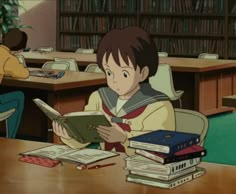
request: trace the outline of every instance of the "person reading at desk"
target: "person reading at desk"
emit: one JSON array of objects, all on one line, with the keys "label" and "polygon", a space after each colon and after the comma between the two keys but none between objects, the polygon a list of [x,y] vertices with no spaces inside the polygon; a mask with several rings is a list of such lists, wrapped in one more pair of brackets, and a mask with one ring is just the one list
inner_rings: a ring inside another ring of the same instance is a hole
[{"label": "person reading at desk", "polygon": [[[175,117],[173,108],[171,103],[166,95],[151,88],[148,82],[148,78],[156,73],[158,66],[158,53],[154,42],[146,31],[138,27],[132,26],[122,29],[114,29],[107,33],[100,42],[97,51],[97,62],[100,67],[105,72],[108,87],[101,88],[90,95],[88,102],[84,109],[86,111],[101,111],[111,120],[112,127],[102,126],[98,126],[97,130],[100,135],[106,142],[100,144],[101,148],[106,150],[110,150],[114,149],[119,152],[125,152],[129,155],[133,154],[134,149],[128,149],[128,138],[146,133],[151,131],[160,129],[175,130]],[[64,143],[74,148],[79,148],[87,146],[78,142],[69,136],[65,129],[55,121],[52,122],[54,133],[59,136]]]},{"label": "person reading at desk", "polygon": [[[29,73],[28,69],[24,67],[24,65],[19,62],[17,57],[12,54],[12,52],[21,50],[26,47],[27,39],[27,35],[25,32],[21,31],[17,28],[10,30],[7,34],[3,36],[3,42],[0,46],[0,84],[4,76],[10,76],[16,78],[24,79],[29,77]],[[4,112],[11,109],[15,109],[15,111],[7,120],[7,138],[15,138],[19,127],[24,106],[24,96],[23,92],[19,91],[15,91],[7,93],[0,95],[0,112]]]}]

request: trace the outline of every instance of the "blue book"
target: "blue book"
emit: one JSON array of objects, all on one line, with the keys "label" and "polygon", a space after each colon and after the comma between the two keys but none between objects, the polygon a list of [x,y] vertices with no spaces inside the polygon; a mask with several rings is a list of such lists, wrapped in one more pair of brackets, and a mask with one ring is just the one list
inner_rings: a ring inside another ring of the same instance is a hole
[{"label": "blue book", "polygon": [[200,139],[200,135],[198,134],[180,132],[164,130],[156,130],[145,134],[129,138],[129,147],[139,149],[148,150],[156,152],[166,153],[169,154],[173,154],[176,152],[186,148],[195,144],[199,143]]}]

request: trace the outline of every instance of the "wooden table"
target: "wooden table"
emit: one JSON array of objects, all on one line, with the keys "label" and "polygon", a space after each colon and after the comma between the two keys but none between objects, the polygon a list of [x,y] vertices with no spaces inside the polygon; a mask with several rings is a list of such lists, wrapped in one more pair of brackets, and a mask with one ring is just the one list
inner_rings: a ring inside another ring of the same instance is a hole
[{"label": "wooden table", "polygon": [[92,170],[76,170],[75,165],[63,163],[63,166],[59,165],[53,168],[48,168],[22,162],[18,161],[19,153],[46,146],[49,144],[44,143],[16,140],[10,140],[1,138],[0,141],[0,150],[1,158],[0,162],[1,166],[0,171],[0,193],[5,194],[13,194],[17,193],[26,194],[66,194],[64,193],[76,194],[80,193],[85,194],[123,194],[154,194],[158,193],[165,194],[217,194],[236,194],[236,189],[235,185],[236,177],[236,166],[230,166],[203,162],[199,165],[205,168],[207,172],[205,175],[190,182],[186,183],[171,190],[165,189],[127,182],[126,181],[126,176],[129,171],[124,170],[125,164],[124,160],[125,156],[123,155],[114,158],[117,164],[109,167]]},{"label": "wooden table", "polygon": [[[84,106],[87,102],[89,95],[94,91],[101,87],[106,85],[105,75],[101,73],[74,72],[70,71],[66,71],[64,76],[59,79],[53,79],[37,77],[30,76],[28,79],[16,79],[8,77],[5,77],[1,84],[1,88],[0,93],[3,93],[11,91],[20,90],[24,92],[25,96],[25,107],[21,124],[20,129],[18,135],[26,135],[34,137],[44,137],[43,140],[47,140],[47,118],[32,101],[33,98],[39,98],[43,100],[62,114],[74,111],[79,111],[83,110]],[[29,68],[32,70],[37,70],[34,68]],[[50,137],[50,141],[52,141],[52,137]]]},{"label": "wooden table", "polygon": [[[230,107],[226,107],[222,106],[222,97],[225,96],[236,94],[236,60],[215,60],[207,59],[187,58],[165,57],[160,58],[160,63],[169,63],[173,72],[174,85],[176,90],[184,90],[184,94],[182,97],[182,102],[183,108],[195,110],[199,111],[206,115],[210,115],[222,112],[234,110]],[[81,54],[69,52],[53,52],[49,53],[41,54],[37,52],[26,52],[22,53],[25,57],[27,63],[36,63],[37,66],[48,60],[53,60],[54,57],[75,58],[79,66],[83,68],[89,63],[96,63],[96,54]],[[178,103],[174,103],[174,106],[178,107],[180,105]]]},{"label": "wooden table", "polygon": [[182,97],[183,108],[185,108],[199,111],[206,115],[211,115],[217,113],[234,110],[229,107],[224,107],[222,104],[222,97],[225,96],[236,94],[236,60],[216,60],[204,59],[184,58],[180,58],[169,57],[165,58],[160,58],[160,63],[169,63],[173,72],[174,85],[176,90],[183,90],[185,91]]}]

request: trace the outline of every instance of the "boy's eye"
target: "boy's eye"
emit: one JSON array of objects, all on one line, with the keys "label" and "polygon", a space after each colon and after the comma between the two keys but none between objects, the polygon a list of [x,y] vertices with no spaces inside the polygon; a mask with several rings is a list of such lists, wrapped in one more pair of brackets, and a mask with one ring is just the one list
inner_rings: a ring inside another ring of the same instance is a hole
[{"label": "boy's eye", "polygon": [[129,75],[130,74],[126,71],[123,71],[123,75],[126,79]]},{"label": "boy's eye", "polygon": [[111,74],[113,73],[109,70],[106,70],[106,74],[109,76],[113,75]]}]

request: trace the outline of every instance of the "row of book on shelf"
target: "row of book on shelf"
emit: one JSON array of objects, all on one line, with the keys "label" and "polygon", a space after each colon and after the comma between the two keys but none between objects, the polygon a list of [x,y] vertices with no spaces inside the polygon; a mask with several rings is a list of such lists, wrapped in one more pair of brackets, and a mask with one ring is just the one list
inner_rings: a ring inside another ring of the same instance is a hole
[{"label": "row of book on shelf", "polygon": [[164,130],[158,130],[131,138],[130,139],[129,147],[135,149],[135,155],[130,156],[125,159],[126,165],[125,169],[129,171],[126,180],[129,182],[138,183],[158,187],[171,189],[178,186],[188,182],[205,174],[206,170],[204,168],[197,166],[201,163],[201,158],[206,155],[206,149],[198,144],[200,143],[200,135],[191,133],[187,133]]},{"label": "row of book on shelf", "polygon": [[[216,35],[216,34],[223,35],[224,25],[224,20],[214,19],[204,19],[200,18],[195,20],[188,18],[173,18],[151,17],[149,18],[145,17],[141,17],[141,27],[145,28],[149,33],[159,33],[163,32],[174,33],[196,33],[207,34],[207,35],[211,34]],[[136,17],[132,16],[128,17],[122,16],[117,17],[99,16],[61,16],[60,21],[60,31],[67,30],[78,30],[80,32],[106,32],[113,28],[131,25],[137,25]],[[234,29],[234,20],[230,26]]]},{"label": "row of book on shelf", "polygon": [[[138,8],[141,12],[147,12],[147,11],[163,13],[163,12],[168,13],[177,13],[175,12],[184,13],[213,13],[222,14],[224,11],[224,0],[168,0],[162,1],[164,0],[60,0],[60,7],[61,11],[80,11],[99,12],[104,11],[102,12],[121,11],[137,12]],[[236,6],[234,3],[230,8],[230,13],[236,13]],[[138,4],[140,3],[140,9],[138,5]]]}]

